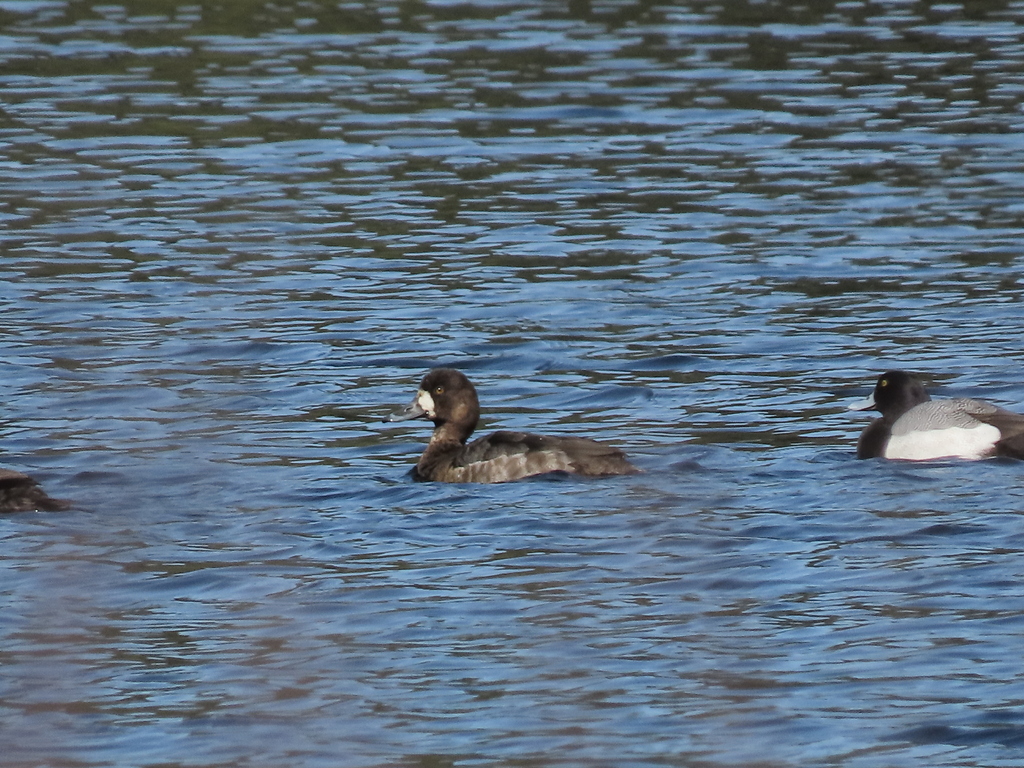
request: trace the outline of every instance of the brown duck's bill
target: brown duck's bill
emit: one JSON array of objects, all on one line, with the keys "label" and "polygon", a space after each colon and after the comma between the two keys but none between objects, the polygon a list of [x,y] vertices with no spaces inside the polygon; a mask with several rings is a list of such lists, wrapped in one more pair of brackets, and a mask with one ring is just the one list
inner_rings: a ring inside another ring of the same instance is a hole
[{"label": "brown duck's bill", "polygon": [[388,422],[396,422],[409,420],[426,416],[426,411],[420,405],[417,398],[403,409],[390,414],[388,418]]}]

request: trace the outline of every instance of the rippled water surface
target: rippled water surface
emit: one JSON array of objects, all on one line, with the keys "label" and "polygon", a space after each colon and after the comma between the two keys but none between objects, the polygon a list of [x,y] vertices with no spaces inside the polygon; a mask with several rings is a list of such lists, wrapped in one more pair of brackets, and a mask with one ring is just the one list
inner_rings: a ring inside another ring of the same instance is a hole
[{"label": "rippled water surface", "polygon": [[[1010,461],[908,465],[854,459],[853,446],[868,417],[843,410],[891,366],[921,370],[936,395],[969,394],[1024,411],[1021,225],[1024,221],[1024,4],[1001,2],[509,2],[98,3],[0,0],[0,466],[31,473],[75,510],[0,517],[0,763],[11,766],[374,766],[999,767],[1024,761],[1024,464]],[[430,434],[427,422],[381,423],[434,364],[458,366],[478,384],[487,430],[501,427],[599,436],[624,448],[645,473],[620,478],[534,480],[498,486],[415,484],[407,474]]]}]

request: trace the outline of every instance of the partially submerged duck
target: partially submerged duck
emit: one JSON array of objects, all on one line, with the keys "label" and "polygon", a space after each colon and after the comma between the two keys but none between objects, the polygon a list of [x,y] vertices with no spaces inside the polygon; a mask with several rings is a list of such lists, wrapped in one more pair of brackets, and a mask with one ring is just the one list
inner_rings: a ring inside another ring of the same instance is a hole
[{"label": "partially submerged duck", "polygon": [[34,479],[27,475],[13,470],[0,469],[0,513],[31,511],[56,511],[69,509],[71,505],[65,501],[54,499],[46,494]]},{"label": "partially submerged duck", "polygon": [[860,436],[857,448],[858,458],[884,457],[889,459],[926,460],[943,458],[982,459],[997,456],[1024,459],[1024,416],[977,399],[965,398],[932,400],[919,379],[905,371],[893,370],[880,375],[872,395],[865,401],[849,406],[855,410],[876,409],[883,415],[871,423]]},{"label": "partially submerged duck", "polygon": [[392,415],[391,422],[425,417],[434,423],[433,434],[413,473],[415,480],[460,483],[500,483],[553,472],[563,472],[586,476],[603,476],[633,474],[640,471],[629,462],[622,451],[612,446],[592,439],[570,436],[551,436],[509,431],[499,431],[466,444],[478,423],[480,411],[476,390],[465,375],[455,369],[435,368],[426,374],[412,403],[400,413]]}]

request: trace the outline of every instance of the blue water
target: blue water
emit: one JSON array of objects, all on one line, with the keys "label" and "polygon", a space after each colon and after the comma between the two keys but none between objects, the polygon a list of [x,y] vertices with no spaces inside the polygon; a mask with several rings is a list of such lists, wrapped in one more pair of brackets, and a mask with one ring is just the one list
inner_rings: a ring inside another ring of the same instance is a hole
[{"label": "blue water", "polygon": [[[1008,461],[905,464],[855,460],[853,449],[868,416],[844,410],[892,366],[921,371],[935,396],[972,395],[1024,411],[1021,223],[1024,216],[1024,8],[1016,4],[528,3],[109,4],[0,1],[0,466],[30,473],[75,510],[0,517],[0,741],[4,766],[671,766],[729,768],[1019,767],[1024,757],[1023,463]],[[382,423],[434,364],[458,366],[477,384],[484,410],[481,431],[503,428],[597,436],[624,448],[644,474],[595,480],[543,479],[496,486],[414,484],[407,475],[430,435],[427,422]]]}]

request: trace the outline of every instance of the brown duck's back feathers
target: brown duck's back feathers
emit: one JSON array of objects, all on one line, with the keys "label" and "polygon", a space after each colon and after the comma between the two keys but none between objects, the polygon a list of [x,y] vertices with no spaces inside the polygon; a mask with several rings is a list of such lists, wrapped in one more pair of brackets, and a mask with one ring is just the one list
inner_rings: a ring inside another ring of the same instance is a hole
[{"label": "brown duck's back feathers", "polygon": [[54,499],[47,495],[33,478],[20,472],[0,468],[0,512],[43,511],[56,511],[69,509],[71,505],[65,501]]},{"label": "brown duck's back feathers", "polygon": [[417,478],[450,482],[505,482],[548,473],[562,472],[595,477],[639,473],[638,469],[629,462],[622,451],[612,446],[591,439],[567,436],[552,436],[518,432],[499,431],[454,450],[431,452],[428,448],[417,467]]}]

